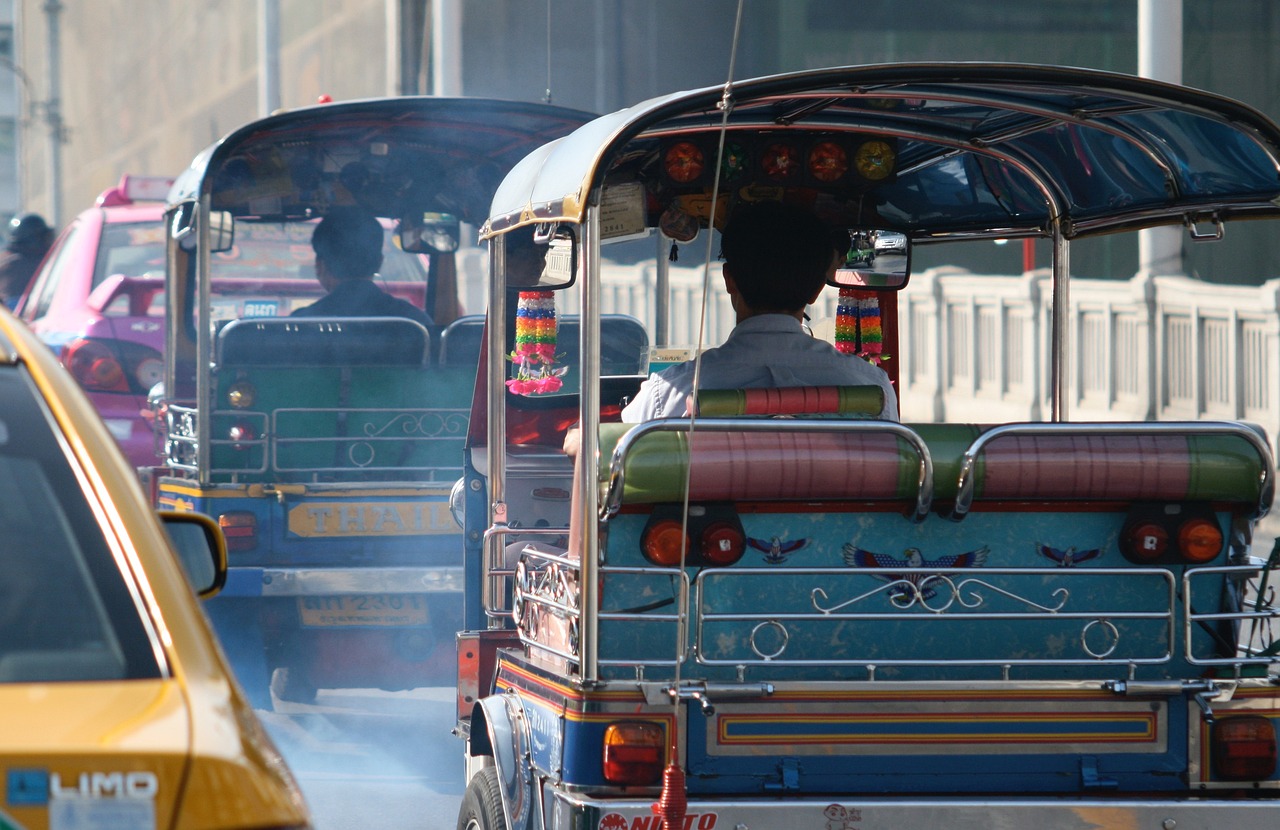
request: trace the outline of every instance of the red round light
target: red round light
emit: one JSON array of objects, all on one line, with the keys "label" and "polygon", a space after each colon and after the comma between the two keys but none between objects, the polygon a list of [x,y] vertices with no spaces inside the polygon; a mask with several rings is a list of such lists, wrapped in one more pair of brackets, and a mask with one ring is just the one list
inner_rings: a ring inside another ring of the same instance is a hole
[{"label": "red round light", "polygon": [[705,168],[705,158],[701,149],[696,145],[690,142],[679,142],[668,148],[664,158],[664,168],[668,176],[674,181],[681,183],[689,183],[694,181],[702,175]]},{"label": "red round light", "polygon": [[778,143],[768,145],[761,157],[761,165],[764,175],[776,181],[783,181],[793,178],[799,169],[795,149],[789,145]]},{"label": "red round light", "polygon": [[1147,562],[1155,561],[1161,558],[1167,551],[1169,539],[1167,531],[1160,525],[1150,522],[1137,525],[1130,529],[1128,533],[1128,547],[1130,558]]},{"label": "red round light", "polygon": [[848,155],[844,148],[835,142],[826,141],[816,144],[810,152],[808,162],[810,174],[819,181],[828,183],[837,181],[847,173],[849,168],[849,162]]},{"label": "red round light", "polygon": [[656,522],[647,527],[642,535],[641,546],[643,554],[650,562],[661,567],[678,567],[689,546],[688,539],[680,521],[668,519]]},{"label": "red round light", "polygon": [[228,433],[229,438],[236,443],[234,445],[235,449],[240,450],[248,449],[246,444],[240,442],[251,442],[257,438],[257,433],[250,424],[238,423],[231,427]]},{"label": "red round light", "polygon": [[1212,560],[1221,552],[1223,544],[1223,535],[1217,523],[1205,518],[1196,518],[1187,521],[1178,529],[1178,545],[1180,554],[1185,560],[1196,563],[1204,563]]},{"label": "red round light", "polygon": [[704,559],[713,566],[727,566],[736,563],[745,553],[745,539],[742,531],[733,525],[726,522],[715,522],[705,528],[701,537],[701,552]]}]

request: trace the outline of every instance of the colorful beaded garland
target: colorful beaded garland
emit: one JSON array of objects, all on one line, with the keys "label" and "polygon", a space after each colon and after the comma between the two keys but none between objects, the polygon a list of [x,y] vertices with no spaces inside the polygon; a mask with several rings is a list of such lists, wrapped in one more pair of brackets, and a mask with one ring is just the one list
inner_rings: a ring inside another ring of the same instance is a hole
[{"label": "colorful beaded garland", "polygon": [[835,335],[835,348],[842,353],[853,354],[863,357],[878,364],[882,358],[883,336],[879,303],[877,296],[874,292],[863,292],[849,288],[841,288],[838,300]]},{"label": "colorful beaded garland", "polygon": [[547,393],[559,390],[563,385],[562,378],[568,368],[555,369],[557,325],[554,296],[551,291],[526,291],[519,294],[516,321],[515,349],[509,357],[516,365],[516,376],[505,382],[511,391],[523,395]]}]

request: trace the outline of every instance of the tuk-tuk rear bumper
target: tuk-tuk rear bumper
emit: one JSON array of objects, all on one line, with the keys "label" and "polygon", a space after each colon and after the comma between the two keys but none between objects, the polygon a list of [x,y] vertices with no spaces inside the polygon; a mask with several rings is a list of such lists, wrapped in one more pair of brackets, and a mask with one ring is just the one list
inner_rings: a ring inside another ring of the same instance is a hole
[{"label": "tuk-tuk rear bumper", "polygon": [[[1261,801],[1120,799],[886,799],[851,797],[835,798],[739,799],[689,802],[682,830],[871,830],[899,830],[911,827],[935,827],[950,830],[989,830],[993,828],[1043,828],[1047,830],[1117,830],[1124,827],[1145,830],[1254,830],[1273,830],[1280,819],[1280,800]],[[653,800],[595,800],[557,792],[548,810],[548,830],[661,830],[661,820],[652,810]]]},{"label": "tuk-tuk rear bumper", "polygon": [[461,593],[463,589],[463,571],[461,567],[376,567],[330,568],[234,567],[229,568],[223,596],[252,596],[275,597],[302,596],[332,596],[358,594],[412,594]]}]

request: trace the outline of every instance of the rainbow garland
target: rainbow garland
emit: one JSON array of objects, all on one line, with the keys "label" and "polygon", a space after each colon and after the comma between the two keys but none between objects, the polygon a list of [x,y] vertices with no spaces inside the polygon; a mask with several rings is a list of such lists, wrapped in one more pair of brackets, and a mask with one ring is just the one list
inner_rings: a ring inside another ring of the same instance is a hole
[{"label": "rainbow garland", "polygon": [[883,335],[880,309],[877,293],[848,288],[841,288],[838,300],[835,335],[835,348],[842,353],[858,355],[878,365],[886,357],[882,354],[883,346]]},{"label": "rainbow garland", "polygon": [[555,369],[557,326],[554,295],[551,291],[528,291],[519,293],[516,322],[515,350],[508,356],[516,366],[516,377],[506,381],[508,388],[516,394],[527,395],[555,392],[563,386],[562,378],[568,367]]}]

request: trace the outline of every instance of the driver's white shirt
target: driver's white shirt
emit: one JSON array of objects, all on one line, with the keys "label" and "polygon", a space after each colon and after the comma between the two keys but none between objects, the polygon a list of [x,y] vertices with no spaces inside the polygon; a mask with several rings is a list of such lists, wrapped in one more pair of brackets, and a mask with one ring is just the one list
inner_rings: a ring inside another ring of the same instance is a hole
[{"label": "driver's white shirt", "polygon": [[[705,389],[780,388],[800,386],[877,385],[884,389],[884,408],[878,418],[898,421],[896,394],[885,372],[863,359],[837,351],[831,344],[811,336],[796,318],[787,314],[763,314],[751,317],[737,324],[723,345],[705,351],[702,356],[701,387]],[[679,417],[687,414],[688,401],[693,389],[694,361],[687,361],[651,375],[642,385],[636,396],[622,411],[622,421],[632,423],[666,417]]]}]

